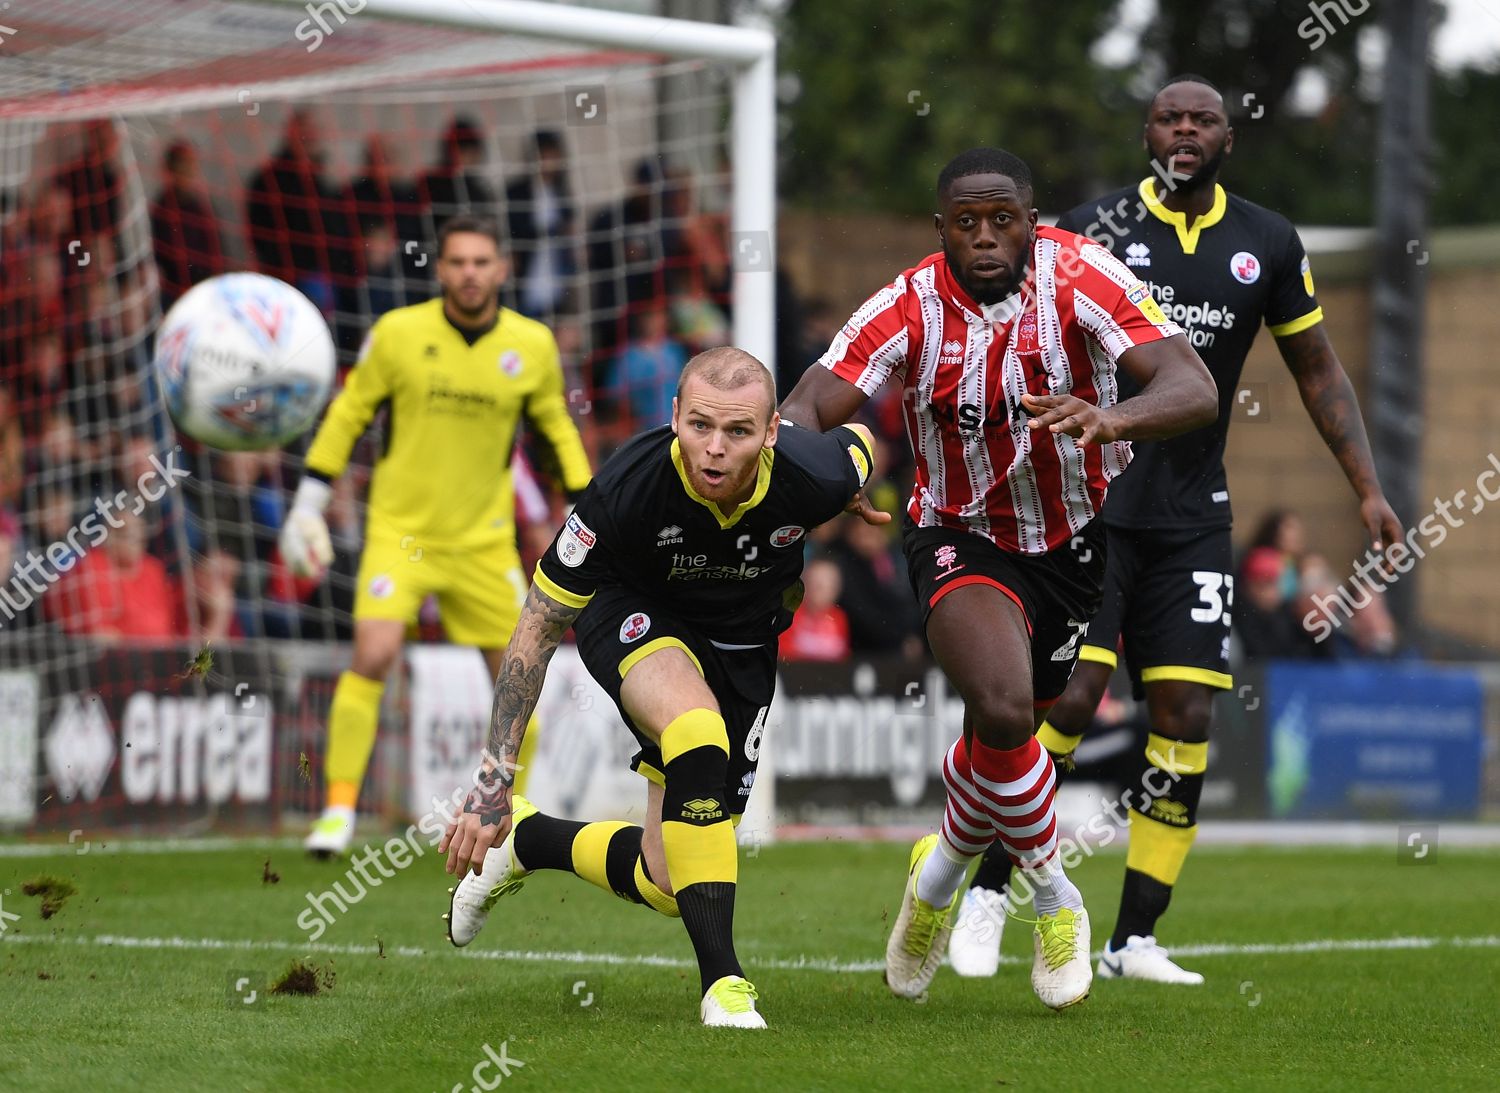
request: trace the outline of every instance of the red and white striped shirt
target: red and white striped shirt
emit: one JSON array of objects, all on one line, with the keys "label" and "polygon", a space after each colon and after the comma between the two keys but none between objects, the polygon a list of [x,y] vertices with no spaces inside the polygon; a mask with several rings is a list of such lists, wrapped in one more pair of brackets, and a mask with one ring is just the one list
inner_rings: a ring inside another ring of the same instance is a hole
[{"label": "red and white striped shirt", "polygon": [[1105,248],[1071,232],[1039,226],[1025,285],[1009,297],[992,305],[978,305],[955,280],[942,253],[932,255],[868,299],[847,322],[819,363],[871,396],[893,376],[903,383],[905,426],[917,457],[916,481],[907,512],[919,527],[941,526],[974,532],[1013,552],[1041,555],[1066,543],[1100,511],[1110,481],[1125,469],[1131,457],[1129,441],[1083,446],[1067,435],[1028,430],[1021,395],[1069,394],[1104,408],[1117,403],[1116,362],[1130,348],[1181,333],[1152,300],[1148,288]]}]

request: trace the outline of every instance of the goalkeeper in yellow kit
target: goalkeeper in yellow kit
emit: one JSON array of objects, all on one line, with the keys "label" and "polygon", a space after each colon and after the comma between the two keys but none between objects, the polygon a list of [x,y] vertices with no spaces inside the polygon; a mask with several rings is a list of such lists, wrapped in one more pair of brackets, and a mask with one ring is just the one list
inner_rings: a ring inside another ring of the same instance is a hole
[{"label": "goalkeeper in yellow kit", "polygon": [[333,400],[306,456],[306,471],[281,534],[281,554],[298,575],[322,574],[333,557],[324,511],[354,444],[382,403],[390,405],[386,449],[375,466],[369,489],[367,531],[357,580],[353,664],[338,680],[330,713],[325,767],[326,805],[304,845],[320,857],[343,854],[353,839],[357,797],[373,747],[385,679],[426,596],[435,594],[449,640],[480,648],[494,677],[529,586],[516,549],[510,462],[522,416],[547,439],[558,459],[564,488],[571,497],[587,486],[591,475],[581,439],[568,413],[557,346],[548,327],[498,305],[498,292],[509,271],[496,226],[480,218],[454,217],[441,230],[436,267],[441,298],[388,312],[375,323],[341,393]]}]

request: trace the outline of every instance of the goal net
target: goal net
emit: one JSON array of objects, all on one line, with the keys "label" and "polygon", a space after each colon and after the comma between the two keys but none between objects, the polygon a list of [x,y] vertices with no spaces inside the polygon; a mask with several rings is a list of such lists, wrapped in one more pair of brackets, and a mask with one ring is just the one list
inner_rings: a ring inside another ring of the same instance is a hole
[{"label": "goal net", "polygon": [[[337,558],[321,585],[294,578],[275,546],[309,437],[281,452],[229,453],[207,450],[175,432],[150,371],[154,333],[163,311],[193,283],[222,271],[259,270],[294,284],[324,311],[347,369],[372,321],[386,310],[433,296],[436,229],[459,212],[494,216],[507,238],[513,264],[503,303],[550,323],[561,347],[571,408],[596,461],[633,430],[666,421],[678,367],[697,348],[731,340],[731,68],[723,62],[382,17],[362,0],[282,4],[143,0],[76,0],[0,11],[0,398],[0,822],[66,829],[157,820],[176,826],[308,809],[320,795],[323,726],[334,677],[344,666],[368,472],[384,441],[380,419],[360,443],[329,511]],[[518,456],[520,543],[529,566],[559,518],[545,455],[523,438]],[[388,808],[401,797],[403,689],[390,687],[367,803]],[[441,641],[441,622],[429,603],[413,636]]]}]

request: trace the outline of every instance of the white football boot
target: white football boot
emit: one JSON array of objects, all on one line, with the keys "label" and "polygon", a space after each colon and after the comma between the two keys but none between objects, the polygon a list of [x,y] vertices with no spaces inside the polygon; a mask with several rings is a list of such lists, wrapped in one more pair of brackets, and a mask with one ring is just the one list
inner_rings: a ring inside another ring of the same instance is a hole
[{"label": "white football boot", "polygon": [[948,958],[955,973],[963,977],[992,977],[999,971],[1001,943],[1008,904],[1003,893],[984,888],[971,888],[964,893],[949,942]]},{"label": "white football boot", "polygon": [[442,916],[447,924],[447,936],[454,946],[463,947],[471,943],[483,927],[495,903],[503,897],[519,891],[529,873],[521,866],[514,853],[515,831],[521,821],[539,810],[519,794],[512,798],[513,818],[511,830],[503,842],[486,853],[483,870],[479,873],[468,872],[454,888],[450,888],[450,910]]},{"label": "white football boot", "polygon": [[1051,1009],[1060,1010],[1084,1001],[1088,996],[1092,981],[1090,958],[1090,930],[1087,912],[1064,907],[1052,914],[1041,915],[1037,921],[1034,936],[1034,960],[1032,972],[1032,985],[1039,999]]},{"label": "white football boot", "polygon": [[885,979],[892,992],[901,997],[921,1001],[944,958],[952,929],[953,912],[962,896],[957,890],[946,907],[937,907],[916,897],[916,883],[923,864],[932,853],[937,852],[938,835],[932,834],[921,839],[913,847],[900,911],[888,942],[886,957]]},{"label": "white football boot", "polygon": [[1129,935],[1125,947],[1118,951],[1113,951],[1108,941],[1098,963],[1098,975],[1102,978],[1131,978],[1177,985],[1200,985],[1205,981],[1202,974],[1184,969],[1171,960],[1166,950],[1158,944],[1154,936]]},{"label": "white football boot", "polygon": [[704,996],[700,1008],[700,1016],[704,1027],[716,1027],[754,1029],[767,1029],[765,1018],[755,1009],[755,1000],[759,997],[756,989],[749,981],[739,976],[725,976],[714,982]]},{"label": "white football boot", "polygon": [[346,806],[328,806],[321,814],[304,841],[304,849],[314,856],[325,859],[344,855],[352,843],[355,831],[356,819],[355,810]]}]

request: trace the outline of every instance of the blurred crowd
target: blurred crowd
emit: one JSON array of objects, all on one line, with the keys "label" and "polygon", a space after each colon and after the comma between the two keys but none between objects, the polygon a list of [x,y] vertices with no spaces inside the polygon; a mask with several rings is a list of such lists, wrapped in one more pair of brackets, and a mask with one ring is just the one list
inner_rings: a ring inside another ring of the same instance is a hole
[{"label": "blurred crowd", "polygon": [[[631,164],[619,199],[586,210],[572,194],[575,174],[562,132],[541,128],[527,136],[523,160],[503,183],[488,151],[493,143],[474,118],[454,117],[437,139],[428,167],[405,178],[394,167],[387,137],[372,133],[363,142],[359,170],[343,185],[328,170],[328,145],[315,112],[290,114],[275,151],[244,179],[240,219],[220,215],[236,195],[212,192],[194,141],[177,138],[161,151],[158,187],[140,196],[149,217],[133,216],[122,130],[112,121],[90,121],[77,136],[76,155],[22,190],[0,195],[0,573],[66,539],[98,499],[133,490],[149,453],[161,453],[181,438],[192,476],[177,489],[112,531],[99,549],[56,554],[41,590],[20,585],[0,610],[0,629],[49,623],[71,634],[214,639],[237,636],[344,637],[361,533],[359,454],[339,486],[330,516],[338,549],[333,579],[320,589],[296,580],[280,565],[275,542],[296,470],[277,453],[227,453],[198,449],[164,419],[149,365],[155,320],[203,279],[239,268],[252,268],[293,284],[321,308],[334,332],[342,366],[350,365],[369,326],[387,310],[430,298],[436,291],[433,239],[452,215],[492,217],[507,237],[511,273],[503,303],[550,324],[556,335],[575,412],[589,416],[586,433],[601,459],[637,429],[667,422],[678,372],[699,349],[730,341],[730,229],[724,212],[727,166],[702,177],[658,155]],[[827,344],[826,308],[803,308],[779,274],[781,385],[786,388]],[[519,455],[523,550],[533,558],[549,538],[554,517],[528,468],[545,465],[545,451]]]},{"label": "blurred crowd", "polygon": [[1244,660],[1295,659],[1390,658],[1409,655],[1410,651],[1400,638],[1383,593],[1362,594],[1346,621],[1340,613],[1341,623],[1320,643],[1303,620],[1321,614],[1317,604],[1330,602],[1339,587],[1340,578],[1325,558],[1307,548],[1304,521],[1291,510],[1272,510],[1261,519],[1240,562],[1233,608],[1234,636]]},{"label": "blurred crowd", "polygon": [[[520,168],[501,185],[489,159],[490,142],[475,119],[458,116],[442,131],[428,167],[412,179],[397,175],[386,136],[364,138],[359,172],[342,186],[329,178],[325,138],[312,111],[292,113],[274,153],[244,181],[242,240],[216,211],[195,143],[176,139],[162,151],[159,189],[149,199],[149,252],[126,239],[126,175],[117,125],[103,120],[86,125],[78,156],[10,202],[0,234],[0,570],[67,539],[95,499],[132,490],[173,437],[150,387],[150,332],[158,316],[204,278],[247,266],[292,283],[324,311],[346,366],[375,318],[392,308],[428,299],[435,293],[433,240],[444,221],[457,214],[492,216],[506,234],[512,269],[504,302],[555,330],[576,413],[585,414],[599,460],[632,432],[668,421],[677,375],[693,352],[731,340],[729,228],[721,200],[701,200],[700,187],[725,187],[728,168],[703,178],[656,155],[632,164],[620,198],[586,211],[572,193],[573,166],[561,131],[542,129],[529,135]],[[333,579],[322,588],[293,578],[279,562],[275,543],[293,480],[281,453],[223,453],[188,447],[188,484],[133,515],[96,550],[52,561],[62,588],[43,605],[5,603],[0,626],[53,624],[67,633],[157,638],[260,636],[345,637],[361,533],[361,464],[339,482],[329,517],[338,549]],[[899,546],[899,515],[913,474],[898,399],[888,390],[869,403],[861,417],[881,441],[871,498],[898,519],[882,528],[842,519],[810,535],[804,601],[781,645],[787,659],[833,662],[868,654],[923,655],[921,629]],[[1234,640],[1243,657],[1393,656],[1402,650],[1389,614],[1378,596],[1323,643],[1315,643],[1300,619],[1338,583],[1326,561],[1306,549],[1301,521],[1292,512],[1268,514],[1238,565]],[[828,346],[846,316],[824,299],[801,299],[778,270],[777,386],[783,396]],[[530,561],[546,546],[556,517],[529,468],[545,463],[544,451],[517,458],[523,554]]]}]

